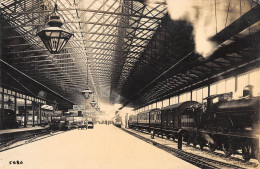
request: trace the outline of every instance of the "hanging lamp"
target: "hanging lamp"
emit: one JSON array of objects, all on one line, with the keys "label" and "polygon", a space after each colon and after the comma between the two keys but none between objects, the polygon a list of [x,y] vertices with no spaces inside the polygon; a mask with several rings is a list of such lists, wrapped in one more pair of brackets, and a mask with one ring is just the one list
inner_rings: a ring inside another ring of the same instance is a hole
[{"label": "hanging lamp", "polygon": [[86,99],[88,99],[91,95],[93,92],[89,89],[88,84],[88,57],[87,60],[87,84],[86,89],[81,92],[82,94],[85,98]]},{"label": "hanging lamp", "polygon": [[53,15],[50,16],[50,20],[48,22],[49,27],[46,28],[37,33],[37,34],[40,38],[48,50],[51,54],[55,54],[60,53],[61,49],[62,50],[69,40],[73,35],[73,34],[68,32],[61,28],[61,27],[63,24],[59,16],[56,14],[58,10],[57,4],[55,2],[55,5]]},{"label": "hanging lamp", "polygon": [[94,101],[90,102],[91,106],[94,107],[95,107],[97,103],[93,100]]},{"label": "hanging lamp", "polygon": [[94,99],[94,92],[93,94],[93,99],[91,103],[90,101],[90,105],[93,107],[95,107],[97,104]]}]

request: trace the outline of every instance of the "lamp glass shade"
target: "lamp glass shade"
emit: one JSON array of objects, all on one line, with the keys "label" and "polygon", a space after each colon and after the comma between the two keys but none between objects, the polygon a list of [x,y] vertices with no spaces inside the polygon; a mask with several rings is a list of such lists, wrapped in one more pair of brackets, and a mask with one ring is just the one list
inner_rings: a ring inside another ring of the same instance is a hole
[{"label": "lamp glass shade", "polygon": [[90,104],[93,108],[94,107],[98,104],[93,100],[94,101],[90,102]]},{"label": "lamp glass shade", "polygon": [[48,23],[49,27],[46,28],[37,33],[37,34],[40,38],[50,53],[55,54],[60,53],[60,52],[67,43],[73,34],[68,32],[61,28],[62,24],[62,23],[59,16],[51,16],[51,18],[49,22]]},{"label": "lamp glass shade", "polygon": [[88,88],[87,88],[81,92],[83,96],[87,99],[90,97],[93,92]]}]

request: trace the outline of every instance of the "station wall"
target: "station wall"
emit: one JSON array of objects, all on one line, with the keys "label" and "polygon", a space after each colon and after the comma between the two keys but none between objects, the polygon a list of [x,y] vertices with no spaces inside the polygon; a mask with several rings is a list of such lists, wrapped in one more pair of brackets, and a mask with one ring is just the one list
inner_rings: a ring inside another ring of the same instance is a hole
[{"label": "station wall", "polygon": [[245,73],[234,76],[230,78],[225,79],[221,79],[219,76],[220,80],[218,82],[193,90],[192,91],[183,93],[177,96],[174,96],[170,98],[153,103],[145,107],[136,110],[136,112],[141,112],[149,109],[166,107],[167,106],[181,102],[192,100],[194,101],[203,102],[203,98],[207,97],[210,95],[220,94],[225,93],[232,92],[233,94],[233,99],[237,99],[241,97],[243,94],[243,88],[248,85],[252,85],[253,87],[253,96],[260,96],[260,68],[257,68],[252,70]]}]

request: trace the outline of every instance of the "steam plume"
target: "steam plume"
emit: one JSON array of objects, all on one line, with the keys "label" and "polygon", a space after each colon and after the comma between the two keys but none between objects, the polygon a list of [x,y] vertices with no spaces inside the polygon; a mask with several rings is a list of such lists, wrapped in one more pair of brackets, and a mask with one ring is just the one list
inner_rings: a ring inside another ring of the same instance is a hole
[{"label": "steam plume", "polygon": [[[193,34],[195,42],[195,46],[196,52],[202,55],[203,57],[207,57],[213,53],[217,48],[217,44],[208,39],[213,36],[227,26],[232,22],[240,17],[241,14],[247,12],[251,8],[248,0],[187,0],[166,0],[168,12],[172,20],[185,20],[191,23],[194,27]],[[148,0],[147,3],[158,2],[155,0]]]}]

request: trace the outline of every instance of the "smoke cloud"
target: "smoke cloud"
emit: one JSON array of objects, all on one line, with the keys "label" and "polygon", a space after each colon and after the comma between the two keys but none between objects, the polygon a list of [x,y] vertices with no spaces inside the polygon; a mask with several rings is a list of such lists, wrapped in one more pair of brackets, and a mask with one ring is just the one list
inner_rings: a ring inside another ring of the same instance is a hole
[{"label": "smoke cloud", "polygon": [[[251,9],[251,6],[248,0],[166,0],[167,8],[169,14],[172,20],[185,20],[192,23],[194,29],[193,32],[194,39],[196,52],[204,57],[207,57],[213,53],[217,48],[218,45],[209,39],[214,36],[218,32],[219,32],[231,23],[237,19],[244,13]],[[156,0],[148,0],[147,3],[156,3]]]}]

